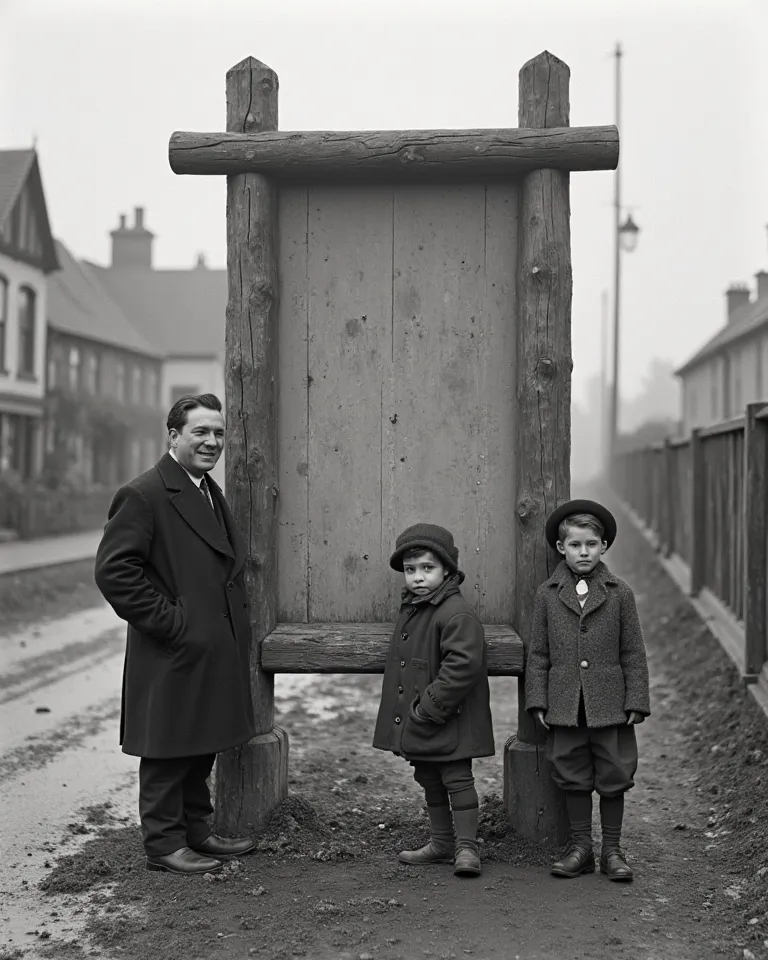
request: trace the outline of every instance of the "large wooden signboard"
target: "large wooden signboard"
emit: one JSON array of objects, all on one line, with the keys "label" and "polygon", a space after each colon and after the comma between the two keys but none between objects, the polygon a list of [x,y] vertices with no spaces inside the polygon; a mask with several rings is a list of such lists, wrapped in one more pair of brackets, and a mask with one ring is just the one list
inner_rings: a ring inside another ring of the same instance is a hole
[{"label": "large wooden signboard", "polygon": [[[454,532],[466,578],[463,590],[487,627],[490,674],[523,677],[524,647],[535,591],[555,563],[544,541],[545,514],[569,496],[571,341],[569,170],[614,169],[619,159],[616,127],[569,128],[568,67],[546,52],[521,68],[518,128],[501,130],[289,133],[277,130],[277,77],[271,69],[249,57],[227,74],[227,133],[173,133],[170,144],[170,165],[179,174],[227,175],[229,301],[226,320],[227,494],[250,549],[245,573],[253,613],[252,684],[259,734],[253,742],[218,758],[216,784],[218,829],[258,828],[287,791],[288,737],[274,724],[273,679],[277,672],[381,672],[401,584],[387,564],[397,533],[416,521],[440,523]],[[560,840],[564,827],[561,805],[540,750],[543,735],[525,711],[521,682],[518,730],[505,747],[505,799],[514,828],[535,839]]]}]

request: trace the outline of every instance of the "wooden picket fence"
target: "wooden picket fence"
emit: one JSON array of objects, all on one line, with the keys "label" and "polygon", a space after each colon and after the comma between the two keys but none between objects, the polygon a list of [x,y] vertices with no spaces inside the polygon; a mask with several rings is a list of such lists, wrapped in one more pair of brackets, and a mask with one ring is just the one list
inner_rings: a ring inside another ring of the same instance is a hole
[{"label": "wooden picket fence", "polygon": [[766,582],[768,578],[768,402],[749,404],[743,417],[692,431],[690,436],[619,454],[611,466],[611,485],[645,530],[682,587],[702,604],[702,610],[747,683],[756,683],[762,674],[768,680],[768,645],[766,614]]}]

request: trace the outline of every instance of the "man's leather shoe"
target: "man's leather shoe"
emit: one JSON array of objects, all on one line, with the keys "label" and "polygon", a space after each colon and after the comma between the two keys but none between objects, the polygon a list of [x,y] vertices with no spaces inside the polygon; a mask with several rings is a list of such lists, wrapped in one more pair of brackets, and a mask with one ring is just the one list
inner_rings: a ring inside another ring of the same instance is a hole
[{"label": "man's leather shoe", "polygon": [[228,858],[241,856],[254,850],[257,842],[251,838],[224,838],[211,834],[207,839],[193,848],[197,853],[216,858]]},{"label": "man's leather shoe", "polygon": [[569,878],[575,878],[583,874],[595,872],[595,862],[593,850],[577,845],[573,845],[565,856],[553,864],[550,871],[552,875]]},{"label": "man's leather shoe", "polygon": [[633,872],[626,862],[623,853],[617,849],[611,849],[601,852],[600,867],[601,873],[606,874],[611,881],[627,882],[633,880]]},{"label": "man's leather shoe", "polygon": [[221,870],[223,866],[221,862],[210,857],[200,855],[187,847],[183,847],[168,855],[157,857],[147,857],[146,866],[149,871],[161,871],[187,875],[211,873]]}]

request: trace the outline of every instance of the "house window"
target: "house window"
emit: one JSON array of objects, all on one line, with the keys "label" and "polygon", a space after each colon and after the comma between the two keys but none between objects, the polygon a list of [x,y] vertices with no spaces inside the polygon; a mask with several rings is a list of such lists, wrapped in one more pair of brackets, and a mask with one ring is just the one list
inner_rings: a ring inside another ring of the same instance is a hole
[{"label": "house window", "polygon": [[8,281],[5,277],[0,275],[0,373],[5,372],[6,368],[6,337],[8,314]]},{"label": "house window", "polygon": [[743,404],[743,395],[742,372],[741,355],[737,353],[733,355],[732,370],[733,396],[733,416],[739,416],[744,412],[742,408]]},{"label": "house window", "polygon": [[158,405],[158,376],[157,371],[153,369],[149,369],[147,372],[146,383],[146,404],[153,407]]},{"label": "house window", "polygon": [[115,394],[117,399],[121,402],[125,402],[125,366],[122,361],[118,361],[115,370]]},{"label": "house window", "polygon": [[100,383],[99,382],[99,375],[100,371],[98,354],[94,352],[89,352],[86,361],[86,368],[85,375],[87,391],[91,394],[95,394],[99,392]]},{"label": "house window", "polygon": [[711,403],[710,416],[713,421],[718,419],[719,415],[719,409],[718,404],[719,402],[718,393],[717,370],[713,368],[712,373],[710,399]]},{"label": "house window", "polygon": [[18,367],[18,374],[29,377],[34,376],[35,368],[35,326],[36,296],[34,291],[28,287],[22,287],[19,292]]},{"label": "house window", "polygon": [[142,404],[142,371],[141,367],[137,365],[133,370],[132,398],[132,402],[137,405]]},{"label": "house window", "polygon": [[698,413],[697,406],[697,398],[696,391],[692,388],[690,388],[689,397],[689,419],[693,425],[695,423]]},{"label": "house window", "polygon": [[80,383],[80,367],[81,361],[80,352],[77,347],[71,347],[69,351],[68,370],[68,380],[69,388],[73,391],[78,390]]}]

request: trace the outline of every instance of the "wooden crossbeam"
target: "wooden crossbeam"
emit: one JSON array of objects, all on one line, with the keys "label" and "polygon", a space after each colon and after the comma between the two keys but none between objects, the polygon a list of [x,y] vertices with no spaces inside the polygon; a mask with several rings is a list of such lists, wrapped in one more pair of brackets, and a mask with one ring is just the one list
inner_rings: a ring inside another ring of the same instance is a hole
[{"label": "wooden crossbeam", "polygon": [[[267,673],[370,674],[381,674],[384,670],[392,629],[392,623],[359,622],[355,623],[281,623],[262,641],[260,668]],[[518,676],[523,674],[524,653],[522,641],[513,629],[506,625],[484,625],[488,651],[488,673],[492,676]]]},{"label": "wooden crossbeam", "polygon": [[619,134],[615,125],[584,127],[392,131],[339,131],[218,133],[174,132],[169,141],[169,162],[176,174],[217,175],[256,173],[294,182],[361,181],[375,179],[428,179],[440,174],[453,179],[518,175],[546,167],[565,171],[614,170],[619,160]]}]

